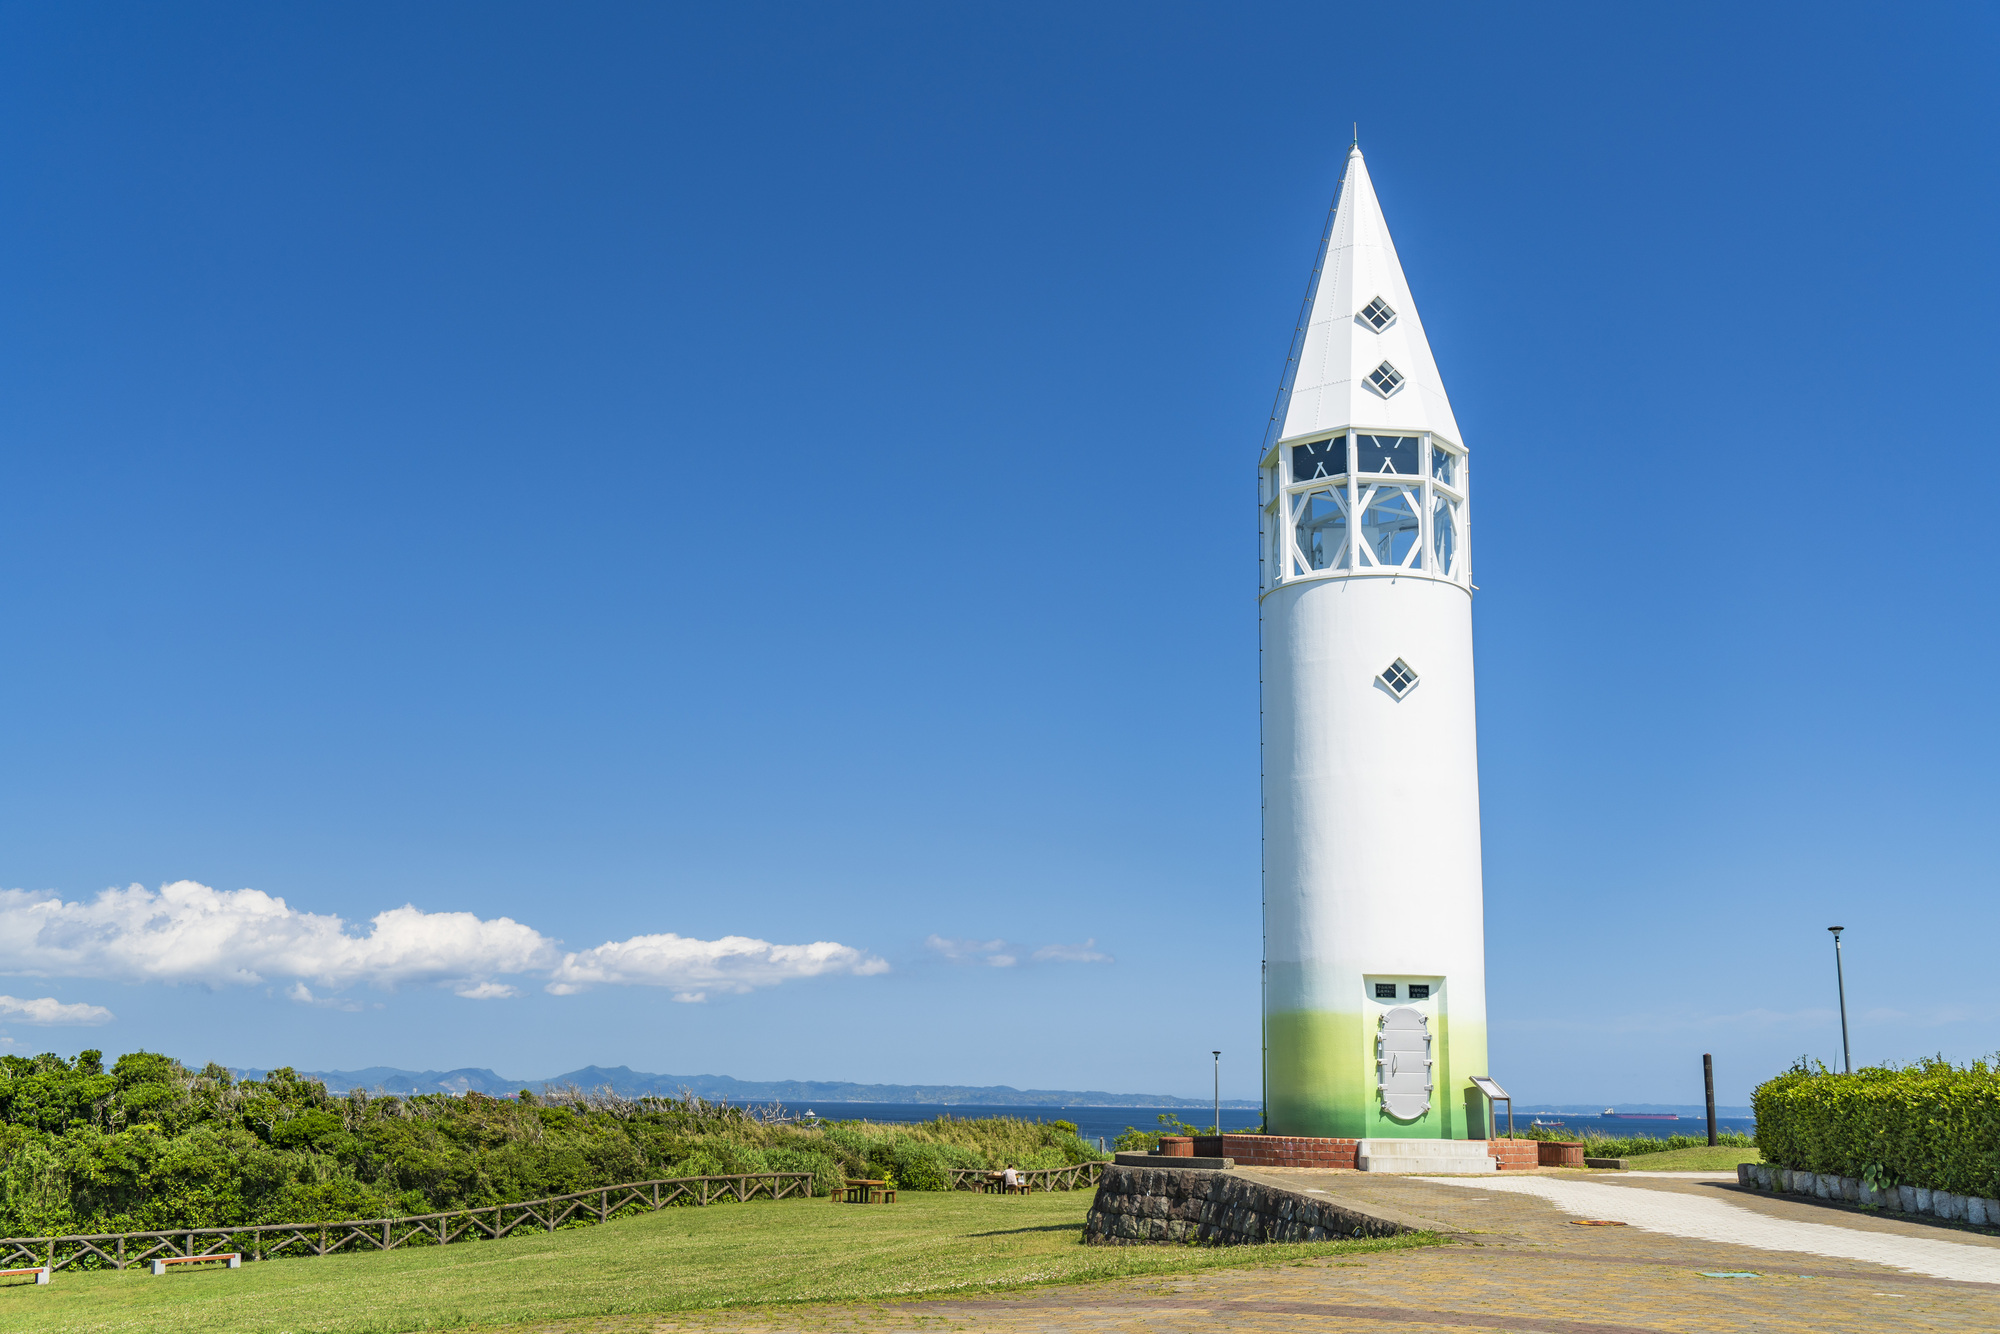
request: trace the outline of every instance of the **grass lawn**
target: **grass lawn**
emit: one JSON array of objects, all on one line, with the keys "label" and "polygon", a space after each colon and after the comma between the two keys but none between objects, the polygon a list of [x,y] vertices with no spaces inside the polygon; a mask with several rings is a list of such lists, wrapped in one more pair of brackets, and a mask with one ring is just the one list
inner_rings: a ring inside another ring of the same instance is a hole
[{"label": "grass lawn", "polygon": [[1626,1159],[1632,1170],[1657,1170],[1680,1171],[1705,1170],[1722,1171],[1733,1170],[1740,1162],[1759,1163],[1763,1161],[1759,1150],[1753,1147],[1705,1146],[1640,1155]]},{"label": "grass lawn", "polygon": [[0,1329],[8,1334],[199,1331],[203,1334],[386,1334],[471,1324],[491,1325],[555,1318],[949,1293],[1284,1262],[1326,1255],[1438,1244],[1431,1236],[1211,1249],[1178,1246],[1084,1247],[1079,1238],[1091,1191],[1008,1197],[955,1193],[906,1193],[895,1206],[850,1206],[825,1200],[761,1202],[672,1209],[592,1227],[411,1251],[246,1263],[241,1269],[183,1270],[155,1278],[145,1269],[56,1274],[50,1286],[0,1286]]}]

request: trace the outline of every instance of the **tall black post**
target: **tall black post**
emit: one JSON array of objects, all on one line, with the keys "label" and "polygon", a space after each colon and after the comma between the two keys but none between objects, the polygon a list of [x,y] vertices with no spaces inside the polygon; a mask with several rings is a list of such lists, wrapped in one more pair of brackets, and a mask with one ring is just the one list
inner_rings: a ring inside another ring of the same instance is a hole
[{"label": "tall black post", "polygon": [[1718,1142],[1712,1054],[1704,1054],[1703,1061],[1707,1118],[1707,1141],[1710,1146],[1716,1146]]},{"label": "tall black post", "polygon": [[1836,953],[1837,982],[1843,1043],[1843,1065],[1845,1074],[1852,1072],[1844,994],[1844,972],[1841,959],[1841,934],[1844,930],[1844,926],[1832,926],[1827,929],[1833,934]]}]

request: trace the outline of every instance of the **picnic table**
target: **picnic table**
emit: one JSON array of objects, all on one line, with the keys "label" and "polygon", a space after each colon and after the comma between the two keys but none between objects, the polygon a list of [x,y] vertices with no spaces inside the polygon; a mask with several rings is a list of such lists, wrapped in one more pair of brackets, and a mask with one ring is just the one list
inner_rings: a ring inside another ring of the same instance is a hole
[{"label": "picnic table", "polygon": [[1011,1192],[1026,1194],[1030,1192],[1030,1187],[1025,1175],[1017,1172],[1017,1181],[1011,1188],[1006,1184],[1004,1169],[988,1172],[985,1187],[985,1193],[1007,1193]]},{"label": "picnic table", "polygon": [[846,1203],[895,1203],[898,1194],[887,1179],[846,1179]]}]

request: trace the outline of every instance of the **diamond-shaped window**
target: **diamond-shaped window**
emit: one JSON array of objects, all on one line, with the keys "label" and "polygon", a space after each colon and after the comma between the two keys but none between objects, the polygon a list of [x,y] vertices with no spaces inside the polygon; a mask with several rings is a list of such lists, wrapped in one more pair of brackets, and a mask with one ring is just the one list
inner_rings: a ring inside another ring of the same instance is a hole
[{"label": "diamond-shaped window", "polygon": [[1396,319],[1396,311],[1385,302],[1381,297],[1377,296],[1365,307],[1360,312],[1360,317],[1378,332],[1386,329]]},{"label": "diamond-shaped window", "polygon": [[1388,362],[1384,361],[1366,377],[1368,383],[1380,394],[1386,398],[1394,394],[1404,383],[1404,376]]},{"label": "diamond-shaped window", "polygon": [[1396,699],[1400,700],[1406,696],[1418,682],[1418,676],[1406,662],[1399,658],[1383,671],[1377,678]]}]

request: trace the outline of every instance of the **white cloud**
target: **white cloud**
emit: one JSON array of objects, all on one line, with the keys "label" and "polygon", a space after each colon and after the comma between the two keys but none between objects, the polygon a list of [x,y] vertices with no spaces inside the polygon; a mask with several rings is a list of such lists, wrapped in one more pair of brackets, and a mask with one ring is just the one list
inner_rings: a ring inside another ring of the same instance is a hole
[{"label": "white cloud", "polygon": [[331,997],[316,997],[309,987],[299,981],[285,991],[287,998],[297,1003],[347,1012],[358,1012],[365,1008],[360,1002],[336,995]]},{"label": "white cloud", "polygon": [[455,994],[464,999],[483,1000],[512,998],[523,994],[518,987],[502,983],[488,981],[477,983],[462,983],[453,988]]},{"label": "white cloud", "polygon": [[549,966],[557,959],[555,943],[508,917],[484,920],[470,913],[427,913],[408,905],[376,915],[366,935],[351,934],[341,917],[295,911],[284,900],[253,889],[218,891],[191,881],[178,881],[153,892],[140,885],[103,891],[94,900],[70,902],[20,891],[0,891],[0,972],[40,976],[88,976],[130,981],[256,984],[270,977],[300,978],[335,988],[361,981],[382,986],[479,978]]},{"label": "white cloud", "polygon": [[1090,938],[1080,945],[1060,944],[1050,944],[1036,950],[1031,957],[1037,962],[1059,962],[1082,963],[1114,962],[1112,956],[1095,950],[1095,938]]},{"label": "white cloud", "polygon": [[[1018,951],[1003,939],[985,941],[948,938],[932,933],[924,942],[927,948],[951,961],[997,967],[1013,967],[1019,963]],[[1082,963],[1113,962],[1112,957],[1095,949],[1093,937],[1080,945],[1055,943],[1037,949],[1029,956],[1032,962],[1059,962]]]},{"label": "white cloud", "polygon": [[527,974],[547,978],[549,992],[567,995],[599,984],[673,987],[681,1000],[702,1001],[709,991],[739,993],[800,978],[841,973],[866,977],[888,970],[885,960],[834,941],[789,946],[737,935],[706,941],[669,934],[643,935],[578,952],[563,952],[559,941],[505,916],[487,920],[466,912],[427,913],[409,904],[374,916],[363,933],[337,915],[297,911],[277,897],[252,889],[221,891],[187,880],[151,891],[138,884],[74,902],[21,890],[0,891],[0,974],[89,977],[129,982],[162,982],[225,986],[291,980],[284,993],[297,1003],[353,1009],[355,1002],[315,994],[314,986],[335,993],[349,986],[445,985],[466,999],[489,1000],[520,995],[520,989],[497,978]]},{"label": "white cloud", "polygon": [[110,1010],[102,1006],[80,1003],[63,1003],[51,997],[22,999],[0,994],[0,1018],[32,1025],[99,1025],[112,1021],[115,1017]]},{"label": "white cloud", "polygon": [[644,985],[674,988],[677,1000],[700,1001],[709,989],[736,994],[796,979],[838,973],[866,976],[888,971],[887,961],[840,943],[822,941],[804,945],[782,945],[738,935],[708,942],[667,933],[640,936],[565,955],[546,989],[555,994],[570,994],[594,985]]},{"label": "white cloud", "polygon": [[1008,946],[1004,940],[979,941],[950,939],[933,934],[926,938],[926,947],[955,962],[980,963],[996,967],[1012,967],[1018,962],[1017,957],[1007,952]]}]

